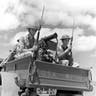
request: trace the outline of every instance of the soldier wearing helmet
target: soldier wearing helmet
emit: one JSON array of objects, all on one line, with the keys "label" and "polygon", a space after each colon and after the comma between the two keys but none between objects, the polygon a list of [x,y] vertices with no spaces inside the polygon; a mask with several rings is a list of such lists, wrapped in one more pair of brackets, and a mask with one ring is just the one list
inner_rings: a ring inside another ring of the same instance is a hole
[{"label": "soldier wearing helmet", "polygon": [[73,64],[73,60],[72,55],[71,46],[69,45],[70,39],[71,38],[67,35],[63,35],[60,40],[62,41],[62,45],[61,45],[59,49],[58,47],[58,56],[59,62],[66,66],[72,66]]}]

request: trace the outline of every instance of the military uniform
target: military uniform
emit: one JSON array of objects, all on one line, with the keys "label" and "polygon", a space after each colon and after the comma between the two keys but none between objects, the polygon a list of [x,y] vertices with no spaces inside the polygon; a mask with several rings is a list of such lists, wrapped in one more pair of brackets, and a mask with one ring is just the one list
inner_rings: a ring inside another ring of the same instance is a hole
[{"label": "military uniform", "polygon": [[[60,63],[62,63],[63,65],[65,65],[65,66],[72,66],[73,64],[72,52],[70,46],[68,46],[69,40],[70,39],[68,35],[64,35],[64,36],[62,36],[61,40],[66,40],[61,42],[65,42],[64,44],[63,44],[60,47],[59,46],[57,50],[58,52],[57,53],[58,54],[58,58]],[[66,41],[68,39],[68,41]],[[67,43],[66,42],[67,42]],[[65,45],[64,45],[65,44]]]},{"label": "military uniform", "polygon": [[28,49],[31,49],[33,47],[35,40],[34,36],[37,30],[36,28],[28,28],[28,30],[29,34],[25,37],[21,37],[18,41],[17,45],[15,46],[17,46],[15,58],[21,58],[28,55],[34,55],[31,53],[33,52]]},{"label": "military uniform", "polygon": [[24,37],[21,37],[18,41],[18,43],[16,45],[16,53],[18,54],[20,54],[24,51],[22,50],[26,48],[25,44],[25,40]]},{"label": "military uniform", "polygon": [[28,31],[29,33],[25,38],[27,49],[32,48],[34,44],[35,40],[34,36],[36,32],[38,29],[39,28],[28,28]]},{"label": "military uniform", "polygon": [[28,31],[29,33],[25,38],[26,45],[27,49],[32,48],[34,44],[35,40],[34,36],[36,32],[38,29],[36,28],[28,28]]}]

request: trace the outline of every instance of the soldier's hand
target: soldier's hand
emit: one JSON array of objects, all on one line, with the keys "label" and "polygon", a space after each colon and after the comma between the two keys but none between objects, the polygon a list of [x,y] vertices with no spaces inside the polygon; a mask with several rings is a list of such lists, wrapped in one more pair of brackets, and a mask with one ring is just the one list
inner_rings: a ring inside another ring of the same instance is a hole
[{"label": "soldier's hand", "polygon": [[70,44],[68,47],[69,52],[72,48],[72,46]]},{"label": "soldier's hand", "polygon": [[38,48],[37,44],[36,46],[35,44],[32,48],[33,51],[36,51]]}]

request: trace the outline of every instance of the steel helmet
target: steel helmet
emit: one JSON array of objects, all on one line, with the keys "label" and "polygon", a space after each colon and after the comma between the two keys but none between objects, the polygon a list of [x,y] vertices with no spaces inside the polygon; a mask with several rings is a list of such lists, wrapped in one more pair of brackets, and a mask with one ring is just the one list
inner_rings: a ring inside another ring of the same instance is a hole
[{"label": "steel helmet", "polygon": [[68,39],[70,39],[69,35],[63,35],[61,38],[61,40]]}]

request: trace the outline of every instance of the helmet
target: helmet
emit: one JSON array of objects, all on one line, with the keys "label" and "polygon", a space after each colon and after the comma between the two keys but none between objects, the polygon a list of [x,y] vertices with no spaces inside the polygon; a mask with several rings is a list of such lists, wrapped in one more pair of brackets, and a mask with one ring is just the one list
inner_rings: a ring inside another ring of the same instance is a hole
[{"label": "helmet", "polygon": [[68,39],[69,39],[71,38],[67,35],[63,35],[61,38],[61,40]]}]

